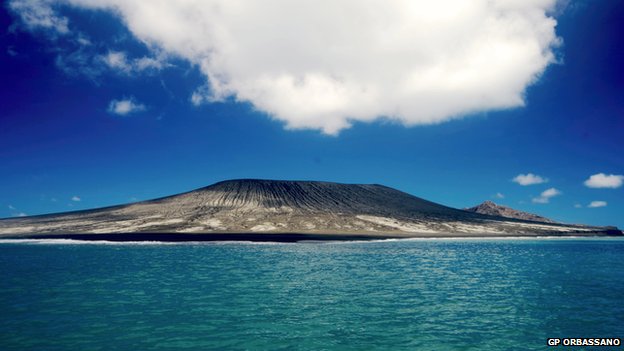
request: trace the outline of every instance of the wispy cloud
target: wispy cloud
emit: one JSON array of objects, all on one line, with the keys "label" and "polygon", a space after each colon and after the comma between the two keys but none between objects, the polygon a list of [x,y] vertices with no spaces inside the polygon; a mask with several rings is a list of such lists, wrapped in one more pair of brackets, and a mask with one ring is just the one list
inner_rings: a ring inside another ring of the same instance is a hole
[{"label": "wispy cloud", "polygon": [[136,71],[142,71],[152,69],[159,70],[166,67],[172,67],[172,64],[168,63],[164,59],[157,57],[156,58],[152,57],[148,57],[144,56],[145,57],[138,58],[133,60],[133,65]]},{"label": "wispy cloud", "polygon": [[[41,34],[49,40],[49,45],[46,49],[55,55],[55,63],[58,69],[71,76],[82,75],[97,83],[100,76],[108,69],[128,75],[146,71],[156,71],[173,65],[167,62],[166,54],[157,49],[150,50],[154,57],[146,56],[130,59],[125,52],[111,50],[102,55],[102,48],[108,47],[112,43],[99,42],[94,44],[90,37],[74,25],[70,27],[70,21],[68,17],[60,14],[62,8],[72,5],[67,0],[35,0],[27,1],[13,0],[8,2],[8,8],[18,19],[11,28],[19,28],[35,34]],[[13,57],[18,53],[10,46],[6,52]]]},{"label": "wispy cloud", "polygon": [[[36,34],[40,34],[48,39],[48,45],[43,49],[55,56],[54,62],[58,69],[71,76],[82,75],[95,82],[104,69],[97,59],[97,47],[91,41],[87,35],[79,30],[70,28],[69,18],[60,14],[58,10],[64,3],[53,0],[40,0],[24,1],[14,0],[8,2],[8,9],[19,19],[13,24],[12,29],[18,28]],[[18,54],[11,48],[10,53]]]},{"label": "wispy cloud", "polygon": [[591,188],[617,188],[621,187],[624,182],[624,175],[620,175],[599,173],[591,176],[584,182],[584,185]]},{"label": "wispy cloud", "polygon": [[499,192],[495,194],[494,197],[498,199],[503,199],[505,198],[504,194],[503,194]]},{"label": "wispy cloud", "polygon": [[100,58],[109,68],[121,73],[128,75],[148,70],[159,70],[163,68],[171,66],[171,64],[166,63],[163,57],[144,57],[129,59],[127,53],[120,51],[109,51],[106,55],[102,55]]},{"label": "wispy cloud", "polygon": [[74,196],[70,199],[75,202],[80,202],[81,200],[82,199],[78,196]]},{"label": "wispy cloud", "polygon": [[11,216],[16,217],[24,217],[28,215],[24,212],[18,211],[16,207],[10,204],[7,206],[10,211],[11,211]]},{"label": "wispy cloud", "polygon": [[540,196],[533,198],[531,202],[536,203],[544,204],[549,203],[550,199],[556,196],[562,195],[561,191],[560,191],[555,188],[549,188],[541,193]]},{"label": "wispy cloud", "polygon": [[109,113],[124,116],[134,113],[146,110],[145,105],[139,103],[132,97],[119,100],[113,100],[109,103],[108,110]]},{"label": "wispy cloud", "polygon": [[608,205],[606,201],[592,201],[588,206],[589,208],[593,208],[606,207]]},{"label": "wispy cloud", "polygon": [[548,179],[532,173],[529,173],[525,174],[520,174],[513,178],[512,181],[524,186],[539,184],[545,183],[549,180]]},{"label": "wispy cloud", "polygon": [[94,55],[91,49],[82,45],[77,41],[73,44],[69,44],[65,46],[53,49],[56,55],[55,64],[58,69],[70,76],[82,76],[86,77],[92,81],[97,83],[98,79],[103,72],[103,69]]},{"label": "wispy cloud", "polygon": [[32,0],[28,1],[9,1],[8,6],[9,10],[19,16],[21,20],[21,24],[29,30],[49,30],[47,35],[64,35],[69,33],[68,20],[66,17],[60,15],[54,10],[52,1],[44,0]]}]

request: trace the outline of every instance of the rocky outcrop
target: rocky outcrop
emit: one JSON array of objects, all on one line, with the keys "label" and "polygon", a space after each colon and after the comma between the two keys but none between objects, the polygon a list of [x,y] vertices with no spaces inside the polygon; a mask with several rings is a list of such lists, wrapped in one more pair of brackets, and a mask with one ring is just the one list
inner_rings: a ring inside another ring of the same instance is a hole
[{"label": "rocky outcrop", "polygon": [[499,205],[491,201],[486,201],[481,204],[477,206],[465,209],[467,211],[486,215],[517,219],[537,222],[548,223],[556,223],[553,220],[534,214],[513,209],[505,206]]}]

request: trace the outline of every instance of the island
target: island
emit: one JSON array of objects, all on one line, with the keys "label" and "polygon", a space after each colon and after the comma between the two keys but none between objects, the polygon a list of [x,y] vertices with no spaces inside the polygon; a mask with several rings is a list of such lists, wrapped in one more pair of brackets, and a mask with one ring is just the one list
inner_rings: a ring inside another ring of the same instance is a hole
[{"label": "island", "polygon": [[559,236],[622,236],[622,231],[615,227],[556,223],[545,218],[506,208],[502,209],[489,202],[480,207],[465,210],[448,207],[379,184],[344,184],[331,182],[241,179],[223,181],[206,187],[173,196],[105,208],[0,220],[0,239],[62,239],[128,241],[213,241],[234,240],[294,242],[308,240],[355,240],[448,237],[524,237]]}]

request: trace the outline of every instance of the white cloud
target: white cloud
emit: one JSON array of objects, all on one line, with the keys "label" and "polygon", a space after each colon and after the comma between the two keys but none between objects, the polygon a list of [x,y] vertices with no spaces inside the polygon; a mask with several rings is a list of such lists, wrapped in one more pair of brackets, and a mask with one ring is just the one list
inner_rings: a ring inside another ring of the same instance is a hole
[{"label": "white cloud", "polygon": [[11,11],[19,16],[23,25],[29,30],[43,29],[48,30],[52,30],[48,33],[54,36],[67,34],[70,32],[68,26],[68,20],[66,17],[58,15],[53,6],[56,1],[50,0],[38,0],[20,1],[17,0],[8,2],[8,7]]},{"label": "white cloud", "polygon": [[145,105],[138,103],[133,97],[125,99],[117,100],[112,100],[109,105],[108,110],[109,113],[115,114],[123,116],[133,113],[143,111],[146,109]]},{"label": "white cloud", "polygon": [[27,214],[23,212],[20,212],[16,214],[14,215],[18,217],[23,217],[27,216]]},{"label": "white cloud", "polygon": [[513,178],[512,181],[524,186],[539,184],[540,184],[544,183],[548,181],[548,179],[542,177],[531,173],[526,173],[528,174],[520,174]]},{"label": "white cloud", "polygon": [[[70,1],[60,0],[38,0],[26,1],[14,0],[8,2],[8,7],[19,19],[18,23],[24,29],[36,33],[43,32],[53,44],[51,51],[56,54],[55,62],[57,67],[69,75],[82,74],[93,80],[101,74],[106,67],[125,74],[129,74],[149,70],[159,70],[173,65],[166,62],[166,56],[158,50],[153,50],[154,57],[145,56],[138,58],[128,58],[126,53],[121,51],[110,51],[104,55],[99,53],[101,47],[105,47],[108,43],[93,43],[89,36],[75,28],[69,28],[70,20],[66,17],[59,14],[60,10],[65,6],[69,5]],[[16,56],[17,52],[9,46],[7,53],[12,56]]]},{"label": "white cloud", "polygon": [[70,199],[75,202],[80,202],[81,200],[81,198],[77,196],[74,196]]},{"label": "white cloud", "polygon": [[594,208],[605,207],[607,206],[607,202],[605,201],[593,201],[587,206],[590,208]]},{"label": "white cloud", "polygon": [[550,198],[551,197],[556,196],[561,194],[562,193],[558,190],[554,188],[550,188],[542,192],[541,196]]},{"label": "white cloud", "polygon": [[205,102],[205,95],[203,94],[202,93],[200,89],[199,89],[192,93],[190,100],[193,105],[198,106]]},{"label": "white cloud", "polygon": [[560,191],[554,188],[549,188],[541,193],[539,197],[532,198],[532,202],[535,203],[545,204],[549,202],[551,198],[562,194]]},{"label": "white cloud", "polygon": [[162,58],[142,57],[137,59],[134,59],[133,64],[135,70],[140,71],[151,69],[159,70],[164,67],[168,67],[172,65],[164,62]]},{"label": "white cloud", "polygon": [[160,57],[160,58],[144,57],[132,59],[128,59],[126,53],[121,51],[110,51],[105,55],[101,56],[101,60],[110,68],[125,74],[130,74],[134,72],[139,72],[152,69],[153,70],[159,70],[165,67],[172,66],[164,62],[164,58]]},{"label": "white cloud", "polygon": [[92,43],[90,39],[83,34],[82,33],[78,33],[76,36],[75,41],[82,46],[88,46],[92,45]]},{"label": "white cloud", "polygon": [[499,199],[503,199],[505,198],[504,194],[503,194],[499,192],[495,194],[495,197]]},{"label": "white cloud", "polygon": [[103,56],[104,62],[111,68],[119,70],[128,73],[132,70],[132,66],[128,63],[125,52],[110,51],[107,55]]},{"label": "white cloud", "polygon": [[11,210],[16,210],[16,208],[14,206],[10,205],[8,205],[8,208]]},{"label": "white cloud", "polygon": [[621,187],[624,182],[624,175],[617,175],[611,174],[607,175],[603,173],[599,173],[593,175],[588,179],[584,182],[584,185],[591,188],[617,188]]},{"label": "white cloud", "polygon": [[[124,0],[49,0],[54,3],[89,9],[107,10],[119,17],[137,39],[152,48],[196,64],[205,76],[207,88],[198,90],[190,99],[195,103],[232,98],[253,104],[256,108],[285,123],[289,129],[312,128],[334,135],[356,121],[368,122],[383,118],[410,125],[439,123],[471,113],[524,106],[524,90],[537,80],[548,65],[556,61],[553,50],[561,43],[555,32],[556,20],[549,15],[557,0],[494,1],[490,0],[399,0],[390,2],[381,0],[304,1],[280,0],[251,1],[208,0],[164,1]],[[29,13],[32,9],[23,7],[22,12]]]},{"label": "white cloud", "polygon": [[575,205],[574,203],[574,208],[582,208],[582,205],[577,203]]},{"label": "white cloud", "polygon": [[[15,0],[7,2],[7,7],[18,20],[11,26],[11,30],[18,28],[38,34],[42,34],[51,44],[45,48],[47,52],[55,55],[54,63],[58,69],[69,75],[81,75],[93,80],[101,74],[103,70],[99,57],[96,53],[97,48],[85,33],[70,27],[70,22],[68,18],[58,13],[64,2],[55,0],[36,0],[26,1]],[[15,54],[19,54],[12,49],[10,51]]]}]

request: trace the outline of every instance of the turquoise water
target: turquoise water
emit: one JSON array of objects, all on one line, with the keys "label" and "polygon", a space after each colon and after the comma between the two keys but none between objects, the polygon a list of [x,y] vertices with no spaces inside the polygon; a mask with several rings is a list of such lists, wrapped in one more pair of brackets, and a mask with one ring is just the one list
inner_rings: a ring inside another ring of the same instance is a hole
[{"label": "turquoise water", "polygon": [[[96,244],[0,243],[0,350],[547,350],[546,337],[624,337],[624,239],[458,240],[449,239],[351,243],[247,244],[243,243],[159,244]],[[584,348],[570,347],[562,349],[577,350]]]}]

